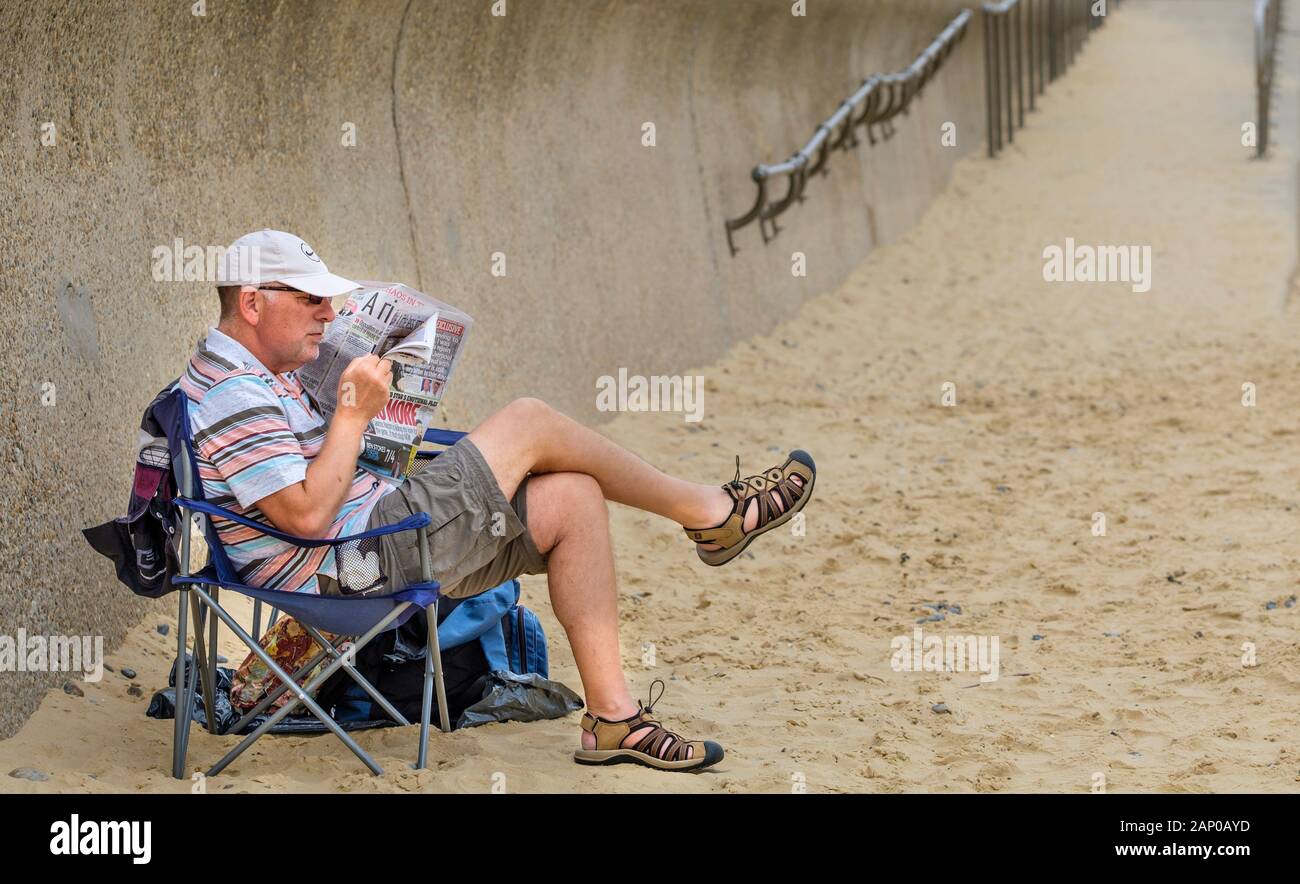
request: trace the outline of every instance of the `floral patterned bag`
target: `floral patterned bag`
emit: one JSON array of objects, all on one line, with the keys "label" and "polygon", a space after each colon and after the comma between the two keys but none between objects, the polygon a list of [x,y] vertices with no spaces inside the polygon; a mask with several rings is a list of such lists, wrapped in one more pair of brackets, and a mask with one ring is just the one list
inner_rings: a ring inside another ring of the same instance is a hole
[{"label": "floral patterned bag", "polygon": [[[283,671],[293,674],[323,649],[310,634],[295,618],[283,614],[258,643]],[[255,707],[268,693],[278,688],[281,682],[257,655],[250,652],[233,675],[230,697],[231,705],[243,712]],[[299,685],[307,683],[329,664],[331,659],[329,655],[298,680]],[[292,691],[284,691],[269,708],[277,710],[296,696]],[[321,631],[323,637],[332,642],[337,640],[337,636]],[[351,642],[344,642],[339,651],[346,651]]]}]

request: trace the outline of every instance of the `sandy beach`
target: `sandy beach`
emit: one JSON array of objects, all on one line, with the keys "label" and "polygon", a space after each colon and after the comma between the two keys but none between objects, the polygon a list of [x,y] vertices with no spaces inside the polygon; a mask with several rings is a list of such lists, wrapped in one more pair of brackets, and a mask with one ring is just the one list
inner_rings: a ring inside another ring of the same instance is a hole
[{"label": "sandy beach", "polygon": [[[740,344],[714,364],[682,368],[705,379],[704,420],[688,424],[680,414],[622,413],[600,430],[667,471],[711,483],[763,468],[793,446],[811,451],[821,472],[802,536],[777,530],[724,569],[704,567],[675,525],[611,504],[620,589],[622,650],[633,696],[643,698],[654,677],[668,686],[656,710],[670,728],[725,745],[727,759],[701,775],[677,776],[628,765],[602,769],[574,765],[579,719],[503,724],[433,736],[428,771],[412,771],[416,728],[363,732],[358,740],[387,770],[374,778],[332,737],[267,737],[206,788],[210,792],[489,792],[498,781],[510,792],[1090,792],[1101,773],[1109,792],[1295,791],[1300,785],[1300,667],[1297,532],[1300,527],[1300,419],[1295,306],[1285,297],[1296,254],[1293,106],[1285,106],[1273,156],[1254,162],[1239,133],[1254,104],[1249,4],[1126,2],[996,160],[973,151],[914,229],[869,254],[847,283],[806,302],[769,335]],[[175,655],[172,595],[107,660],[117,670],[76,697],[54,689],[16,737],[0,743],[0,774],[24,766],[49,774],[43,782],[0,776],[0,792],[190,792],[193,783],[169,777],[171,725],[143,714]],[[1149,246],[1152,284],[1044,281],[1043,250],[1068,243]],[[1001,674],[895,671],[891,639],[925,633],[998,638]],[[552,677],[582,692],[567,642],[549,607],[544,577],[524,577],[524,602],[540,614],[550,641]],[[194,728],[188,767],[202,771],[237,741]],[[773,248],[798,249],[798,214],[817,207],[795,207]],[[223,631],[222,654],[242,660],[237,639]],[[1296,95],[1283,64],[1280,105]],[[1286,36],[1281,59],[1294,59],[1296,38]],[[1253,384],[1255,405],[1243,405],[1243,384]]]}]

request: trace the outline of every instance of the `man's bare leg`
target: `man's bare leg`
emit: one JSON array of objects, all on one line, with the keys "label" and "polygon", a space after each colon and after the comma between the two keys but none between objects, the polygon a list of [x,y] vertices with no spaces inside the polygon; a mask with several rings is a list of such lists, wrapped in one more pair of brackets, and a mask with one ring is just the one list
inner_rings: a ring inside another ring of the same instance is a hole
[{"label": "man's bare leg", "polygon": [[[606,499],[667,517],[685,527],[708,527],[722,522],[732,511],[733,499],[721,486],[692,483],[666,474],[610,440],[533,398],[512,401],[467,434],[486,460],[506,498],[511,499],[525,475],[534,474],[527,488],[528,529],[539,549],[548,556],[548,580],[553,607],[574,652],[588,709],[602,719],[626,719],[638,712],[624,679],[618,641],[617,597]],[[633,746],[650,728],[639,728],[622,741],[624,746]],[[744,519],[745,531],[756,525],[758,506],[751,506]],[[582,747],[595,748],[593,734],[582,731]],[[781,499],[773,492],[774,505],[781,507]]]},{"label": "man's bare leg", "polygon": [[[567,634],[579,672],[587,707],[594,715],[609,719],[626,719],[639,709],[629,693],[622,667],[618,635],[617,595],[607,507],[600,487],[591,476],[579,473],[560,472],[534,476],[526,487],[528,529],[540,551],[546,554],[550,596],[555,614]],[[633,746],[650,728],[640,728],[624,739],[624,746]],[[595,748],[594,736],[582,730],[582,746],[588,749]]]},{"label": "man's bare leg", "polygon": [[730,510],[727,497],[718,486],[697,484],[669,476],[617,444],[536,399],[524,398],[511,402],[475,427],[468,436],[486,459],[508,500],[527,473],[580,472],[594,477],[606,499],[655,513],[684,525],[714,524],[724,518]]},{"label": "man's bare leg", "polygon": [[[515,400],[479,424],[467,435],[483,455],[508,500],[528,473],[572,472],[585,473],[595,479],[606,499],[664,516],[687,528],[711,527],[722,522],[732,512],[733,501],[719,484],[698,484],[667,475],[638,456],[537,399],[525,398]],[[744,530],[750,530],[756,525],[758,507],[751,506],[744,519]],[[774,491],[771,496],[779,508],[783,503]]]}]

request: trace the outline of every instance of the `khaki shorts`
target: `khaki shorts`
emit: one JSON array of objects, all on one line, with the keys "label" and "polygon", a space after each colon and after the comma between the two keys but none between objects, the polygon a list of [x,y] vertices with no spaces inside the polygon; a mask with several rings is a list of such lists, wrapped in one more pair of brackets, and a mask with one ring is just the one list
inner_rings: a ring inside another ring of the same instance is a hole
[{"label": "khaki shorts", "polygon": [[[519,575],[546,573],[546,561],[528,531],[526,523],[526,490],[528,477],[521,482],[512,503],[508,502],[480,451],[466,436],[431,460],[426,467],[379,500],[371,514],[368,529],[392,524],[420,511],[430,514],[429,532],[432,576],[441,583],[441,595],[459,598],[477,595]],[[408,531],[379,538],[381,565],[393,592],[422,581],[417,532]]]}]

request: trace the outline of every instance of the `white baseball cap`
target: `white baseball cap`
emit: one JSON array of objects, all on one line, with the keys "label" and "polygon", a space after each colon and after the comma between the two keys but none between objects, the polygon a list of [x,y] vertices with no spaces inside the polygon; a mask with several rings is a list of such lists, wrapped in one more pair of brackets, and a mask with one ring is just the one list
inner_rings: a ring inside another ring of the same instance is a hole
[{"label": "white baseball cap", "polygon": [[330,273],[322,260],[304,240],[297,236],[281,231],[265,229],[239,237],[226,251],[221,261],[221,285],[258,285],[270,282],[277,282],[319,297],[334,297],[360,287],[360,284]]}]

